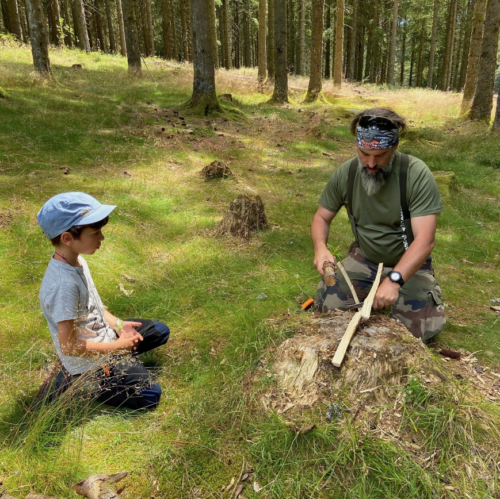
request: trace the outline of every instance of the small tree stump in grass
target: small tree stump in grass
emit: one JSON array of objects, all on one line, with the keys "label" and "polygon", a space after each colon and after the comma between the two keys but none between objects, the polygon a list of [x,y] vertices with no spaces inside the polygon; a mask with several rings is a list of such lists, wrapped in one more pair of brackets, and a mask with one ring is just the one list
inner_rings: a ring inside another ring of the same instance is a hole
[{"label": "small tree stump in grass", "polygon": [[252,232],[264,229],[268,227],[267,218],[265,214],[263,202],[259,196],[251,197],[240,194],[236,199],[231,202],[229,210],[225,215],[217,230],[217,236],[228,234],[241,237],[248,239]]},{"label": "small tree stump in grass", "polygon": [[456,187],[456,180],[455,173],[451,172],[441,171],[433,172],[434,177],[441,195],[444,198],[448,198],[451,193]]},{"label": "small tree stump in grass", "polygon": [[209,180],[217,178],[226,178],[234,175],[233,174],[229,167],[223,162],[219,161],[214,161],[209,165],[205,166],[200,173],[204,176],[206,180]]}]

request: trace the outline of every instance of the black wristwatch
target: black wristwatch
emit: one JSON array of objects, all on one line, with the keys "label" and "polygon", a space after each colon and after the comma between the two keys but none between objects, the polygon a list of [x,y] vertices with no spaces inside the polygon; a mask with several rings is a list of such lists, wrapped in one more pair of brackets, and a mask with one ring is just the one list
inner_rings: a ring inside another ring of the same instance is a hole
[{"label": "black wristwatch", "polygon": [[400,272],[396,271],[391,271],[388,276],[391,282],[392,282],[396,283],[400,285],[400,287],[403,287],[404,283],[404,281]]}]

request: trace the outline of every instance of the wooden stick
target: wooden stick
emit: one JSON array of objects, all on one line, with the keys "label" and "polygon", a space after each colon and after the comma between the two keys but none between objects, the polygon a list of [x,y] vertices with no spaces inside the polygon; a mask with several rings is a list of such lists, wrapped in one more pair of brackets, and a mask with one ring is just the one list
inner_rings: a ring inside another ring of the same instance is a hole
[{"label": "wooden stick", "polygon": [[331,262],[325,261],[323,265],[324,277],[325,284],[328,286],[334,286],[336,282],[335,269],[336,268],[335,264]]},{"label": "wooden stick", "polygon": [[361,310],[361,315],[364,320],[368,320],[370,317],[372,307],[374,299],[380,283],[381,275],[383,267],[383,263],[379,263],[377,274],[370,292],[364,302],[364,304]]},{"label": "wooden stick", "polygon": [[337,265],[345,279],[346,280],[352,294],[355,303],[359,303],[359,299],[351,281],[346,271],[341,262],[340,261]]},{"label": "wooden stick", "polygon": [[344,358],[347,349],[349,345],[351,340],[354,335],[359,324],[362,316],[361,312],[357,312],[353,317],[350,322],[345,333],[344,334],[334,356],[332,362],[335,367],[340,367]]}]

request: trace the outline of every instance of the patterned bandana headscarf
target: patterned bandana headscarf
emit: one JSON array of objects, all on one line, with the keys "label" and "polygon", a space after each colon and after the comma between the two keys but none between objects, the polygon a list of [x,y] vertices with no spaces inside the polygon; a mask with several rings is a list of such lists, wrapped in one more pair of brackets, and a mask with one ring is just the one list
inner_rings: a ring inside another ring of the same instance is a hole
[{"label": "patterned bandana headscarf", "polygon": [[391,148],[399,143],[399,131],[397,126],[392,122],[386,118],[369,116],[363,116],[360,120],[357,127],[357,142],[358,146],[364,149],[370,149],[375,150]]}]

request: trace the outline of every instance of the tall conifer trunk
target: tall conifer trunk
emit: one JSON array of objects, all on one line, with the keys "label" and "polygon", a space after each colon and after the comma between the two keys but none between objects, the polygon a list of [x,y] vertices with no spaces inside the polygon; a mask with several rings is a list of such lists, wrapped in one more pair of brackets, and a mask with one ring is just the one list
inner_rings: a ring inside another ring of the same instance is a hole
[{"label": "tall conifer trunk", "polygon": [[208,12],[209,5],[206,0],[193,0],[191,9],[192,15],[193,39],[193,54],[194,68],[193,91],[192,97],[190,103],[191,107],[201,108],[206,116],[214,111],[222,111],[216,95],[215,78],[215,69],[213,57],[212,41],[210,35],[210,16]]},{"label": "tall conifer trunk", "polygon": [[336,29],[335,54],[335,58],[333,80],[333,85],[340,88],[342,83],[343,56],[344,28],[344,20],[345,0],[337,0]]},{"label": "tall conifer trunk", "polygon": [[106,5],[106,14],[108,27],[109,45],[109,51],[112,53],[116,53],[117,49],[116,44],[114,32],[112,13],[111,4],[111,0],[104,0]]},{"label": "tall conifer trunk", "polygon": [[212,44],[214,64],[217,69],[219,67],[218,46],[217,42],[216,19],[216,15],[215,0],[208,0],[208,13],[210,17],[209,22],[211,42]]},{"label": "tall conifer trunk", "polygon": [[258,45],[258,81],[260,85],[259,89],[262,91],[262,84],[265,80],[267,71],[266,48],[266,0],[259,0],[259,22]]},{"label": "tall conifer trunk", "polygon": [[475,120],[490,121],[493,102],[493,93],[499,40],[500,18],[500,0],[489,0],[487,7],[481,54],[479,62],[478,79],[475,93],[470,112],[470,119]]},{"label": "tall conifer trunk", "polygon": [[275,0],[268,0],[268,41],[267,45],[268,49],[268,76],[270,80],[273,80],[275,76],[275,33],[274,6]]},{"label": "tall conifer trunk", "polygon": [[[329,35],[326,40],[324,52],[324,79],[330,79],[331,75],[330,58],[331,60],[331,38]],[[326,0],[325,5],[324,24],[326,32],[329,32],[331,28],[331,0]]]},{"label": "tall conifer trunk", "polygon": [[223,0],[222,11],[223,33],[224,55],[225,55],[224,66],[227,70],[231,68],[231,28],[229,6],[229,0]]},{"label": "tall conifer trunk", "polygon": [[7,0],[8,11],[9,17],[10,31],[17,36],[19,40],[23,41],[23,35],[20,18],[18,5],[17,0]]},{"label": "tall conifer trunk", "polygon": [[80,49],[90,53],[90,49],[91,50],[87,27],[86,18],[83,4],[83,0],[72,0],[73,10],[73,16],[76,34],[77,36],[77,44]]},{"label": "tall conifer trunk", "polygon": [[287,33],[286,10],[286,0],[274,0],[274,22],[275,50],[275,79],[274,92],[270,102],[281,104],[288,102],[288,81],[287,58]]},{"label": "tall conifer trunk", "polygon": [[486,10],[486,0],[476,0],[474,8],[473,24],[467,65],[467,69],[464,87],[463,97],[461,105],[461,113],[468,111],[472,103],[476,88],[481,50]]},{"label": "tall conifer trunk", "polygon": [[35,70],[41,75],[45,77],[49,76],[51,73],[49,56],[48,51],[48,34],[46,28],[44,12],[43,11],[42,0],[26,0],[26,6],[28,18],[28,22],[30,26],[30,37],[33,60]]},{"label": "tall conifer trunk", "polygon": [[137,23],[134,5],[134,0],[122,0],[122,5],[124,20],[125,33],[127,52],[128,65],[129,73],[139,76],[142,76],[141,54],[140,53]]},{"label": "tall conifer trunk", "polygon": [[308,91],[304,102],[313,102],[318,99],[319,96],[322,89],[322,64],[323,42],[323,30],[324,8],[324,0],[312,0],[312,28],[311,51],[310,77]]},{"label": "tall conifer trunk", "polygon": [[305,70],[305,21],[306,9],[305,0],[299,0],[299,25],[298,34],[299,38],[298,43],[298,61],[297,74],[305,75],[306,71]]},{"label": "tall conifer trunk", "polygon": [[351,46],[352,48],[350,56],[351,59],[349,63],[349,80],[353,82],[356,78],[357,60],[358,49],[359,51],[358,42],[358,0],[353,0],[353,14],[351,32]]},{"label": "tall conifer trunk", "polygon": [[427,79],[427,87],[431,88],[435,85],[433,83],[434,75],[435,57],[437,34],[438,17],[439,7],[439,0],[434,0],[433,19],[432,29],[431,34],[431,44],[429,56],[429,67]]},{"label": "tall conifer trunk", "polygon": [[399,0],[393,0],[392,19],[391,32],[390,51],[389,56],[388,83],[394,86],[395,82],[395,67],[396,45],[397,37],[398,15],[398,10]]},{"label": "tall conifer trunk", "polygon": [[125,38],[124,22],[123,17],[122,5],[121,0],[116,0],[117,8],[117,13],[119,30],[120,38],[120,52],[122,56],[126,56],[127,54]]}]

